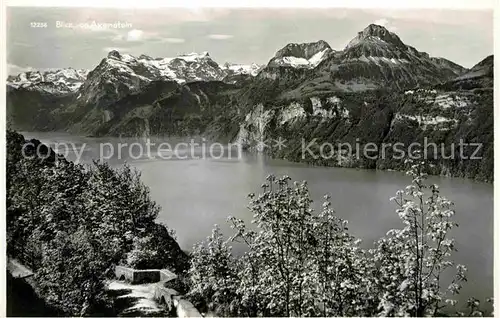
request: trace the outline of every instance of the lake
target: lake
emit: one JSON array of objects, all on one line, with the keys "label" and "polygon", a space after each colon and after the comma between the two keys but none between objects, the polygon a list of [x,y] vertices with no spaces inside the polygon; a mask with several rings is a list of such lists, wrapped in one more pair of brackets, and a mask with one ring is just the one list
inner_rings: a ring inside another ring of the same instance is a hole
[{"label": "lake", "polygon": [[[246,207],[248,202],[247,195],[252,192],[259,192],[267,174],[286,175],[297,181],[307,180],[312,197],[318,207],[325,193],[331,195],[332,206],[341,217],[349,221],[349,228],[352,234],[362,239],[365,247],[370,247],[373,241],[383,236],[390,229],[403,227],[395,211],[396,205],[388,200],[397,192],[412,181],[402,172],[315,167],[268,158],[260,154],[243,154],[239,159],[236,154],[229,159],[227,155],[219,159],[209,158],[196,159],[185,149],[179,151],[189,155],[187,159],[149,159],[138,153],[141,147],[126,147],[121,157],[117,157],[116,148],[118,143],[132,143],[138,140],[111,138],[94,138],[78,137],[60,133],[23,133],[26,138],[36,138],[50,145],[64,142],[76,146],[68,151],[68,158],[74,160],[81,150],[81,162],[88,163],[100,156],[102,143],[111,143],[102,149],[112,166],[119,166],[125,161],[142,172],[142,181],[151,188],[151,197],[163,208],[158,219],[176,231],[178,241],[183,249],[190,250],[194,243],[204,239],[209,235],[214,224],[219,224],[227,235],[231,232],[226,220],[229,215],[235,216],[247,221],[251,220],[251,215]],[[458,251],[455,256],[455,261],[468,267],[468,280],[459,296],[461,300],[474,296],[482,301],[493,294],[493,184],[479,183],[468,179],[438,177],[432,176],[430,181],[439,185],[443,195],[455,203],[456,219],[460,226],[452,231]],[[200,147],[194,149],[194,154],[202,155],[204,149]],[[158,154],[159,149],[153,149],[153,153]]]}]

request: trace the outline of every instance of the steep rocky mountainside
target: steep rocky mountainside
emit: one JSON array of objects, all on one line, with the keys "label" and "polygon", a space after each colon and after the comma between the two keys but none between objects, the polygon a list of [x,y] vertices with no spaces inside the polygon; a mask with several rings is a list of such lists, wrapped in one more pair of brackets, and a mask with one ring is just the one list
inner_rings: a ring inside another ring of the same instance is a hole
[{"label": "steep rocky mountainside", "polygon": [[460,139],[483,143],[483,160],[460,161],[441,158],[436,160],[436,173],[471,177],[491,181],[492,169],[493,56],[488,57],[469,70],[443,58],[435,58],[406,44],[395,34],[380,26],[370,25],[363,30],[341,51],[335,51],[324,41],[287,45],[276,53],[265,66],[227,64],[220,66],[207,54],[193,54],[172,58],[154,59],[144,55],[137,57],[112,51],[80,83],[77,89],[61,94],[17,84],[12,80],[9,84],[7,103],[8,117],[13,126],[28,130],[63,130],[97,136],[194,135],[201,134],[219,140],[236,140],[251,150],[258,140],[281,137],[290,139],[285,150],[265,149],[274,156],[316,164],[388,169],[400,169],[402,162],[384,158],[357,160],[351,152],[343,153],[339,161],[301,157],[300,139],[336,142],[376,143],[418,141],[426,137],[433,142],[450,145]]},{"label": "steep rocky mountainside", "polygon": [[[443,83],[409,90],[381,89],[356,92],[324,92],[320,90],[314,95],[307,95],[292,99],[277,99],[254,104],[242,120],[236,140],[248,148],[256,148],[259,141],[269,141],[266,151],[278,157],[290,160],[330,166],[355,167],[387,169],[403,169],[404,159],[395,159],[393,146],[397,143],[403,143],[399,148],[409,154],[409,145],[415,142],[437,145],[436,156],[432,145],[428,147],[427,153],[434,165],[434,174],[468,177],[491,181],[493,168],[493,57],[488,57],[466,73]],[[377,144],[377,150],[371,153],[369,158],[356,152],[356,144],[362,149],[369,143]],[[275,149],[272,141],[281,138],[287,139],[285,149]],[[320,146],[325,143],[333,144],[333,149],[327,147],[327,158],[320,158]],[[471,145],[462,148],[465,158],[480,157],[476,160],[461,160],[459,146],[460,142]],[[352,147],[342,148],[336,147],[346,143]],[[473,144],[482,144],[479,149]],[[384,150],[384,144],[390,147]]]},{"label": "steep rocky mountainside", "polygon": [[214,121],[216,115],[224,113],[226,109],[235,97],[231,92],[232,85],[218,81],[208,82],[194,82],[183,85],[174,82],[156,81],[150,83],[139,93],[129,95],[103,109],[95,108],[85,114],[84,118],[78,122],[79,130],[98,136],[111,135],[118,136],[183,135],[202,134],[210,122]]}]

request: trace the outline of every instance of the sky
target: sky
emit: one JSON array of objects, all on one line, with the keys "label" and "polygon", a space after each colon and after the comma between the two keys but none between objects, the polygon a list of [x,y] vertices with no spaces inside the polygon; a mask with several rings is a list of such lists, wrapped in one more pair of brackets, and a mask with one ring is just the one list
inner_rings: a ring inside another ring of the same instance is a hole
[{"label": "sky", "polygon": [[[493,10],[409,9],[372,9],[314,8],[157,8],[153,9],[111,8],[95,8],[7,7],[7,54],[8,74],[15,74],[28,70],[72,67],[78,69],[93,69],[113,49],[136,56],[144,54],[154,57],[172,57],[185,53],[207,51],[214,60],[221,64],[227,62],[247,64],[251,63],[266,64],[278,50],[287,44],[326,40],[334,50],[342,50],[350,40],[371,23],[382,25],[399,36],[404,43],[433,56],[446,58],[465,67],[471,67],[493,52]],[[98,24],[115,24],[107,27]]]}]

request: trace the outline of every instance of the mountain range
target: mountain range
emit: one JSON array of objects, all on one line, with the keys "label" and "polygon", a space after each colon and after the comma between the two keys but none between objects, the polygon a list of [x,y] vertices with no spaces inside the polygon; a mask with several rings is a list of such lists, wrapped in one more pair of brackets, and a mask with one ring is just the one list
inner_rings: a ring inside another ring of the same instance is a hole
[{"label": "mountain range", "polygon": [[[484,159],[470,162],[436,159],[436,173],[492,180],[492,166],[493,56],[489,56],[469,70],[444,58],[430,56],[405,43],[394,33],[379,25],[371,24],[357,34],[343,50],[334,50],[324,41],[289,44],[278,50],[266,65],[217,64],[207,52],[187,54],[172,58],[154,58],[144,55],[137,57],[112,50],[92,71],[68,69],[26,72],[7,78],[7,115],[12,127],[23,130],[64,131],[94,136],[203,135],[219,140],[237,141],[249,149],[254,149],[255,142],[264,138],[290,137],[294,140],[305,138],[334,142],[360,140],[364,143],[403,140],[410,143],[428,136],[449,145],[459,137],[483,143]],[[326,162],[299,157],[300,147],[292,141],[286,150],[278,151],[271,149],[266,151],[277,157],[317,164],[400,170],[402,163],[386,159],[362,160],[353,159],[351,154],[342,154],[342,160],[336,163]]]}]

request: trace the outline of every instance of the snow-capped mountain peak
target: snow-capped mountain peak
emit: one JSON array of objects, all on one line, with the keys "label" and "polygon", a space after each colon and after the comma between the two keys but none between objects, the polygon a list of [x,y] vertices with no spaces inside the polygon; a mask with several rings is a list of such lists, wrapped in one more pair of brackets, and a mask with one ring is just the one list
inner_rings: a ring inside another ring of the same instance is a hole
[{"label": "snow-capped mountain peak", "polygon": [[182,54],[176,57],[158,58],[153,58],[143,54],[138,57],[128,54],[122,54],[117,51],[111,51],[103,62],[118,69],[116,71],[129,73],[133,77],[138,77],[143,80],[147,81],[158,80],[173,80],[181,83],[185,82],[201,80],[209,81],[216,80],[221,80],[225,75],[223,71],[216,62],[212,60],[208,52]]},{"label": "snow-capped mountain peak", "polygon": [[292,43],[288,44],[283,48],[278,51],[268,64],[268,66],[290,66],[296,68],[314,68],[334,52],[326,41],[320,40],[321,41],[306,43]]},{"label": "snow-capped mountain peak", "polygon": [[199,53],[193,52],[185,54],[182,54],[177,57],[178,58],[182,59],[189,62],[194,62],[210,58],[210,56],[208,52],[204,51],[205,52]]},{"label": "snow-capped mountain peak", "polygon": [[[224,79],[225,73],[221,67],[209,56],[208,52],[183,54],[176,57],[154,58],[143,54],[138,57],[128,54],[123,54],[117,51],[111,51],[89,75],[87,80],[83,86],[80,98],[87,103],[93,103],[98,105],[112,101],[123,97],[128,94],[138,92],[143,87],[153,81],[174,81],[181,83],[196,81],[218,81]],[[104,95],[108,95],[106,99],[100,98]]]},{"label": "snow-capped mountain peak", "polygon": [[[378,66],[383,65],[400,68],[407,66],[426,65],[422,69],[430,70],[434,73],[442,73],[444,79],[454,75],[459,75],[465,70],[463,67],[443,58],[431,58],[428,53],[419,51],[413,47],[405,44],[395,33],[389,31],[384,27],[379,25],[371,24],[361,31],[360,31],[356,37],[352,39],[343,51],[341,57],[343,61],[357,61],[375,64]],[[414,74],[412,72],[407,74]]]},{"label": "snow-capped mountain peak", "polygon": [[53,69],[42,71],[32,71],[24,72],[14,76],[12,75],[7,78],[7,85],[13,88],[24,88],[30,90],[35,90],[44,91],[50,93],[59,93],[61,94],[75,92],[83,84],[89,72],[88,70],[68,68],[66,69]]},{"label": "snow-capped mountain peak", "polygon": [[[110,89],[106,88],[108,97],[113,95],[112,100],[118,99],[128,94],[136,92],[149,83],[153,81],[174,81],[180,83],[199,81],[222,81],[229,75],[234,75],[237,71],[230,68],[221,67],[218,63],[213,60],[208,52],[180,54],[174,57],[154,58],[143,54],[138,57],[128,54],[123,54],[117,51],[111,51],[91,73],[84,85],[81,97],[86,103],[93,103],[100,104],[101,95],[100,91],[111,85],[114,87]],[[243,66],[238,68],[238,72],[252,75],[256,74],[258,67],[254,66]]]},{"label": "snow-capped mountain peak", "polygon": [[223,67],[226,71],[231,73],[235,75],[241,74],[244,75],[249,75],[256,76],[258,73],[263,67],[263,65],[259,65],[255,63],[249,64],[241,64],[225,63]]},{"label": "snow-capped mountain peak", "polygon": [[43,91],[54,94],[65,94],[75,92],[79,90],[78,99],[88,103],[100,104],[102,97],[107,94],[107,99],[113,100],[138,91],[152,81],[175,81],[179,83],[198,81],[221,81],[230,75],[246,75],[255,76],[262,67],[256,64],[246,65],[232,64],[222,67],[213,60],[208,52],[180,54],[174,57],[154,58],[144,54],[137,57],[127,53],[121,53],[116,50],[111,50],[95,69],[89,72],[88,70],[60,69],[44,71],[31,71],[8,77],[7,82],[8,86],[14,89],[23,88],[34,90]]}]

